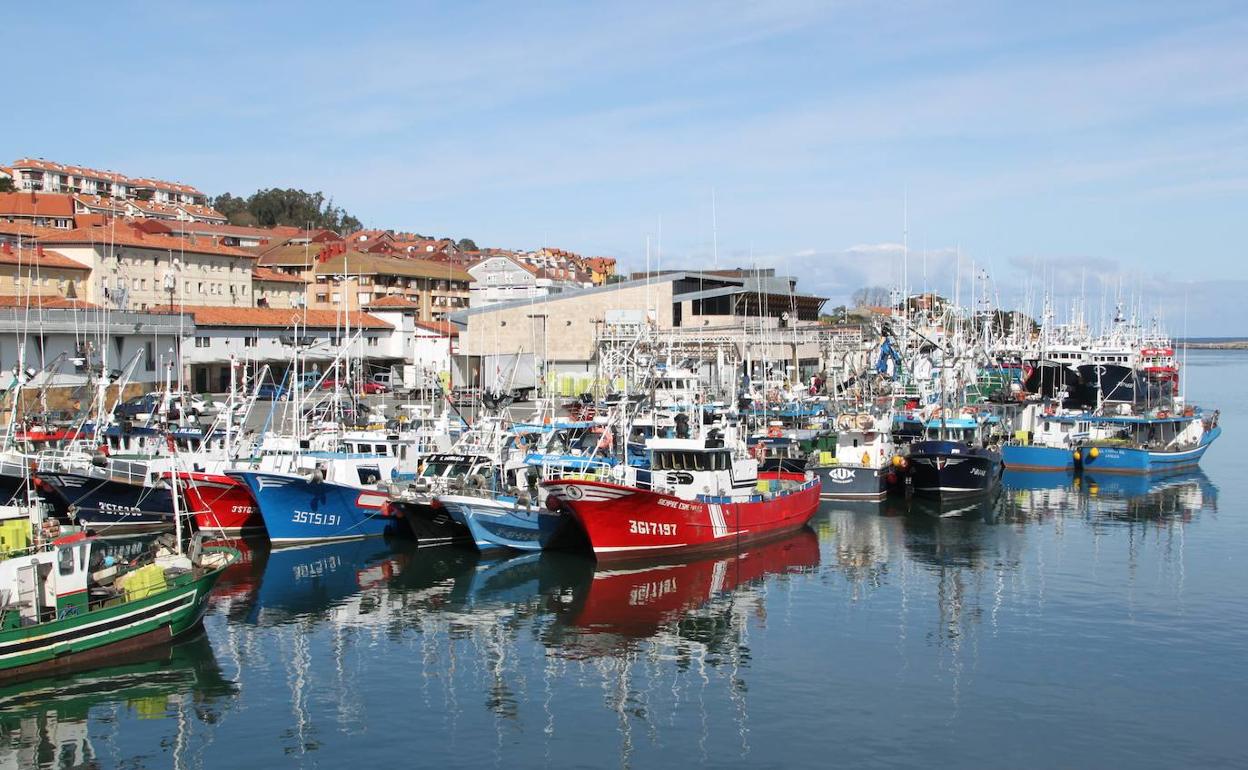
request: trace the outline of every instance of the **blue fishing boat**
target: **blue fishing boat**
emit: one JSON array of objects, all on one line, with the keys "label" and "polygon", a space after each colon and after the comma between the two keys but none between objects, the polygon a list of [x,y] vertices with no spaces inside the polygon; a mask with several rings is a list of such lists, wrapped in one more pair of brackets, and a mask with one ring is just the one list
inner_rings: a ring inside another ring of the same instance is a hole
[{"label": "blue fishing boat", "polygon": [[1222,432],[1218,422],[1219,414],[1206,415],[1197,409],[1190,409],[1178,416],[1161,410],[1149,415],[1099,416],[1091,418],[1093,429],[1092,439],[1087,446],[1079,450],[1077,458],[1085,472],[1094,473],[1148,474],[1196,467],[1208,449]]},{"label": "blue fishing boat", "polygon": [[337,482],[320,469],[305,473],[270,472],[251,470],[228,470],[227,474],[243,481],[251,490],[271,541],[276,545],[374,537],[399,531],[400,518],[389,506],[389,494],[376,488],[380,475],[376,467],[359,466],[355,478]]},{"label": "blue fishing boat", "polygon": [[1088,441],[1090,426],[1087,415],[1081,413],[1062,412],[1054,403],[1042,404],[1028,404],[1014,419],[1012,436],[1001,448],[1001,457],[1008,469],[1037,471],[1073,471],[1075,467],[1075,451]]},{"label": "blue fishing boat", "polygon": [[521,462],[508,462],[502,469],[502,490],[494,489],[494,480],[477,479],[475,485],[457,493],[438,496],[437,501],[454,519],[468,528],[478,549],[506,548],[524,551],[535,551],[557,546],[577,529],[574,519],[560,504],[548,505],[548,491],[538,483],[543,480],[570,477],[607,479],[614,463],[599,457],[540,453],[528,454]]}]

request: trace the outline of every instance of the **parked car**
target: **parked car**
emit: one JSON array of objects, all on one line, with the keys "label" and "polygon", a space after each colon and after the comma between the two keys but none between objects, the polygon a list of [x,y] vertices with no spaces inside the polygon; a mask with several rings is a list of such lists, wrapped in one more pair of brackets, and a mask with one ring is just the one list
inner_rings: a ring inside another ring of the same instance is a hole
[{"label": "parked car", "polygon": [[[390,392],[387,386],[370,381],[357,384],[355,390],[359,393],[369,395]],[[326,379],[321,384],[321,388],[325,390],[330,390],[340,386],[343,390],[349,389],[351,383],[344,381],[341,382],[334,379]]]},{"label": "parked car", "polygon": [[126,400],[126,401],[116,406],[114,413],[116,417],[127,419],[146,419],[160,408],[162,401],[162,393],[149,393]]},{"label": "parked car", "polygon": [[261,400],[280,400],[286,398],[286,390],[284,386],[273,383],[262,383],[257,390],[257,398]]}]

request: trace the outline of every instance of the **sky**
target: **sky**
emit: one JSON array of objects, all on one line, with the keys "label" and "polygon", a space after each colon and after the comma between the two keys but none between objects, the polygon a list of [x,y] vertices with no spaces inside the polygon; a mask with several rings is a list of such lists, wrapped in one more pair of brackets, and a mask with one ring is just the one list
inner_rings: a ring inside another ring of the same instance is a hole
[{"label": "sky", "polygon": [[1094,319],[1120,300],[1180,335],[1248,335],[1248,275],[1241,232],[1248,199],[1248,4],[1240,2],[986,2],[434,3],[122,2],[5,8],[11,108],[0,130],[0,144],[13,159],[28,156],[192,183],[210,195],[276,186],[323,191],[368,226],[474,239],[480,246],[565,248],[585,255],[615,255],[627,271],[651,267],[774,267],[836,306],[864,285],[925,287],[951,294],[959,276],[963,298],[979,270],[995,303],[1037,311],[1046,292],[1061,315],[1079,298]]}]

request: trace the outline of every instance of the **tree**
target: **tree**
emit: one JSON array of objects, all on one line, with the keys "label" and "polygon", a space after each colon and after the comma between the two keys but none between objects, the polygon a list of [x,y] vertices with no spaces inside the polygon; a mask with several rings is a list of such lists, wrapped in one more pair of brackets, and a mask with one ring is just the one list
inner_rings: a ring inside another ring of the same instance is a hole
[{"label": "tree", "polygon": [[9,177],[0,177],[0,192],[15,192],[16,188],[13,179]]},{"label": "tree", "polygon": [[320,192],[311,193],[296,189],[269,188],[260,190],[246,199],[226,193],[212,199],[213,206],[228,218],[231,224],[271,227],[279,225],[328,229],[338,232],[347,232],[362,228],[360,220],[336,206]]},{"label": "tree", "polygon": [[470,251],[474,252],[479,250],[477,246],[473,240],[468,238],[461,238],[456,245],[459,250],[464,251]]},{"label": "tree", "polygon": [[875,307],[884,306],[888,304],[890,300],[890,292],[886,287],[876,286],[862,287],[851,295],[851,299],[856,307]]}]

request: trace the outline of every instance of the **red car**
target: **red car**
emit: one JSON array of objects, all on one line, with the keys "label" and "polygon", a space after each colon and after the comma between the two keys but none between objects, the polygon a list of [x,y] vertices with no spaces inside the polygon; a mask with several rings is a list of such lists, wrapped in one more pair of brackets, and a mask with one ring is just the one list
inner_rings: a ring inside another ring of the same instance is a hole
[{"label": "red car", "polygon": [[[368,395],[388,393],[389,389],[384,385],[372,381],[368,381],[361,384],[357,384],[356,391],[363,394]],[[344,390],[349,389],[350,383],[346,382],[341,382],[331,379],[326,379],[321,384],[321,389],[326,390],[330,390],[340,386]]]}]

